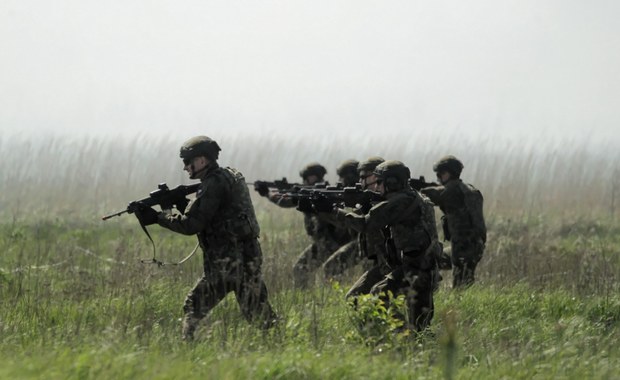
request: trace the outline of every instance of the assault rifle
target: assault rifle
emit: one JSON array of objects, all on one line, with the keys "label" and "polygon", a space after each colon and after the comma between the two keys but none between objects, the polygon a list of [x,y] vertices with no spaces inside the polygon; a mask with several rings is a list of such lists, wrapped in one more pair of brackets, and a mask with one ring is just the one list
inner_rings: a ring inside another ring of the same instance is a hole
[{"label": "assault rifle", "polygon": [[261,189],[267,188],[268,189],[276,189],[280,191],[288,190],[294,187],[300,187],[304,185],[293,183],[289,183],[285,177],[280,180],[268,181],[264,181],[260,180],[253,182],[254,188],[256,191],[260,193]]},{"label": "assault rifle", "polygon": [[298,189],[305,188],[325,188],[330,185],[326,182],[317,183],[313,185],[309,185],[296,183],[289,183],[285,177],[283,177],[282,180],[264,181],[259,180],[252,183],[254,186],[254,190],[258,192],[262,196],[267,196],[271,188],[272,189],[277,189],[280,193],[288,191],[294,192]]},{"label": "assault rifle", "polygon": [[297,204],[300,211],[310,211],[310,204],[316,205],[320,203],[326,203],[339,206],[350,207],[360,206],[364,209],[369,209],[373,203],[382,201],[384,198],[381,194],[367,190],[363,190],[359,187],[328,186],[321,188],[302,188],[291,191],[279,192],[285,197],[289,197]]},{"label": "assault rifle", "polygon": [[162,210],[174,207],[181,212],[184,212],[189,202],[186,196],[193,193],[197,192],[200,183],[189,185],[180,185],[170,190],[166,184],[167,183],[160,183],[157,189],[150,192],[148,197],[140,200],[130,202],[126,209],[118,212],[101,217],[104,221],[113,217],[121,215],[125,213],[131,214],[137,211],[140,205],[144,205],[150,207],[158,205],[160,206]]},{"label": "assault rifle", "polygon": [[408,180],[409,184],[409,186],[415,190],[419,191],[424,188],[427,187],[435,186],[439,186],[439,184],[432,182],[426,182],[424,176],[420,176],[419,178],[411,178]]}]

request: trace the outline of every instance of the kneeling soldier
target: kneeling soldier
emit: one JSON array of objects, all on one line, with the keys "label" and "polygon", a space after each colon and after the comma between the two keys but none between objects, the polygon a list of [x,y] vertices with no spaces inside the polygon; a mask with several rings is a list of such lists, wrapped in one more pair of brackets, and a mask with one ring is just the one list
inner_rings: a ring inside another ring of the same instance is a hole
[{"label": "kneeling soldier", "polygon": [[[380,295],[386,304],[389,300],[387,295],[389,291],[394,295],[405,294],[408,311],[408,327],[415,331],[421,331],[430,325],[433,315],[433,286],[436,273],[436,257],[441,247],[438,242],[433,209],[425,198],[408,186],[411,171],[400,161],[385,161],[377,166],[373,172],[377,180],[376,190],[385,196],[386,200],[374,205],[365,216],[336,209],[337,217],[359,232],[373,234],[383,230],[386,246],[387,260],[391,271],[372,287],[371,293]],[[317,204],[318,208],[325,211],[328,206]]]}]

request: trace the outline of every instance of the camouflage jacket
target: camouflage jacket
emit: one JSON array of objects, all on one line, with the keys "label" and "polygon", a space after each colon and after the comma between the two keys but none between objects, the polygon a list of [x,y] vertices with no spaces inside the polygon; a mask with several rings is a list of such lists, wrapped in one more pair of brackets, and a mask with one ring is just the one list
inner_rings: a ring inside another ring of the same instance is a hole
[{"label": "camouflage jacket", "polygon": [[[304,225],[307,235],[311,237],[314,241],[321,240],[331,240],[336,242],[341,245],[345,244],[353,239],[352,231],[345,226],[340,222],[326,215],[320,215],[304,212]],[[268,198],[274,203],[283,208],[291,208],[296,207],[296,205],[291,198],[281,198],[277,199],[273,198]]]},{"label": "camouflage jacket", "polygon": [[461,179],[449,181],[445,186],[428,187],[421,190],[422,193],[429,197],[432,202],[439,206],[444,214],[442,220],[445,238],[454,242],[461,242],[474,241],[480,239],[486,243],[486,227],[483,214],[483,198],[481,193],[473,186],[469,184],[465,184]]},{"label": "camouflage jacket", "polygon": [[436,249],[439,245],[437,237],[433,208],[426,198],[414,190],[408,189],[387,194],[386,200],[377,204],[371,208],[367,215],[363,215],[337,210],[337,216],[357,231],[367,234],[375,234],[383,232],[386,242],[386,249],[388,256],[395,256],[388,260],[389,265],[394,266],[395,261],[421,269],[429,269],[435,266]]},{"label": "camouflage jacket", "polygon": [[195,198],[188,206],[184,214],[166,214],[160,212],[158,222],[161,226],[182,234],[189,235],[197,234],[202,248],[220,246],[240,241],[257,238],[259,234],[259,227],[244,176],[234,168],[223,168],[214,163],[202,177],[200,186]]}]

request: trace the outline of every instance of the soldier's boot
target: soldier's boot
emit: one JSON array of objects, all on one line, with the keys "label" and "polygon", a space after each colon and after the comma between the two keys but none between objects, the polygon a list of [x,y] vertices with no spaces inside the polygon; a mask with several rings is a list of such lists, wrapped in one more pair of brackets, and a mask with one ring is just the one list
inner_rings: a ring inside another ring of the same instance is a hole
[{"label": "soldier's boot", "polygon": [[187,342],[190,342],[194,340],[194,335],[199,323],[200,319],[190,315],[185,315],[182,324],[182,339]]},{"label": "soldier's boot", "polygon": [[305,289],[309,287],[310,278],[309,269],[304,267],[299,267],[295,266],[293,269],[293,280],[295,288],[300,289]]},{"label": "soldier's boot", "polygon": [[438,266],[440,270],[449,270],[453,268],[452,259],[449,253],[447,253],[444,251],[437,259]]},{"label": "soldier's boot", "polygon": [[471,286],[474,282],[474,271],[466,265],[461,266],[453,266],[453,289],[465,289]]},{"label": "soldier's boot", "polygon": [[440,286],[440,282],[444,279],[440,272],[438,268],[434,268],[431,274],[431,284],[432,292],[434,293],[438,291]]}]

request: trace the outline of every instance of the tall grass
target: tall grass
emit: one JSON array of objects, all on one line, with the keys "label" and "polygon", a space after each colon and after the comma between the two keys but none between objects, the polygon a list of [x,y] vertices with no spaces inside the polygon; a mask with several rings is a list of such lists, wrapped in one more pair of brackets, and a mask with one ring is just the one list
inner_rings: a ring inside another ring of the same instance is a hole
[{"label": "tall grass", "polygon": [[[618,212],[620,149],[616,146],[593,142],[558,139],[538,142],[477,136],[476,140],[464,135],[443,136],[438,132],[423,133],[419,131],[410,135],[377,137],[337,136],[294,137],[269,134],[243,135],[213,135],[223,148],[219,162],[239,168],[249,180],[279,178],[285,176],[297,182],[299,169],[309,161],[321,161],[329,170],[328,178],[335,183],[335,169],[340,162],[349,158],[363,159],[375,154],[390,159],[398,159],[409,165],[414,176],[425,175],[428,180],[433,180],[432,164],[443,155],[454,154],[465,162],[463,178],[479,187],[485,196],[487,215],[492,218],[497,214],[526,217],[550,214],[574,217],[616,217]],[[170,185],[188,182],[178,157],[178,148],[189,136],[172,135],[156,137],[145,135],[110,138],[74,138],[57,135],[34,137],[14,135],[0,139],[0,213],[15,216],[37,211],[38,215],[52,216],[58,213],[67,216],[78,214],[95,216],[124,206],[129,200],[144,196],[160,182],[166,182]]]},{"label": "tall grass", "polygon": [[[101,222],[102,213],[123,209],[130,200],[143,197],[162,180],[171,185],[188,182],[177,155],[178,146],[189,136],[158,138],[138,136],[132,139],[68,139],[55,136],[33,140],[17,136],[0,140],[0,282],[0,378],[254,378],[258,379],[371,378],[616,378],[620,370],[620,297],[620,227],[613,217],[617,215],[619,152],[608,147],[563,141],[542,147],[489,139],[476,144],[456,135],[434,143],[432,136],[418,134],[406,139],[382,138],[346,140],[247,136],[215,136],[223,149],[220,162],[241,169],[248,179],[296,178],[299,168],[309,161],[321,161],[329,168],[332,182],[339,160],[377,155],[406,161],[415,175],[432,175],[432,162],[447,152],[461,157],[465,163],[464,177],[484,192],[489,231],[487,250],[477,272],[478,284],[463,293],[449,290],[449,271],[436,295],[436,315],[430,334],[415,338],[391,334],[378,317],[378,328],[369,336],[356,329],[360,316],[344,301],[344,293],[362,269],[353,267],[339,283],[326,283],[319,270],[313,290],[292,291],[291,266],[307,243],[299,212],[277,208],[261,197],[255,199],[264,256],[264,275],[273,305],[283,319],[280,327],[265,333],[248,325],[242,318],[233,297],[226,298],[202,324],[196,345],[184,345],[179,338],[182,299],[202,270],[200,253],[183,265],[162,267],[139,264],[139,259],[152,257],[151,246],[132,216]],[[194,249],[195,239],[152,227],[158,258],[170,261],[181,258]]]}]

